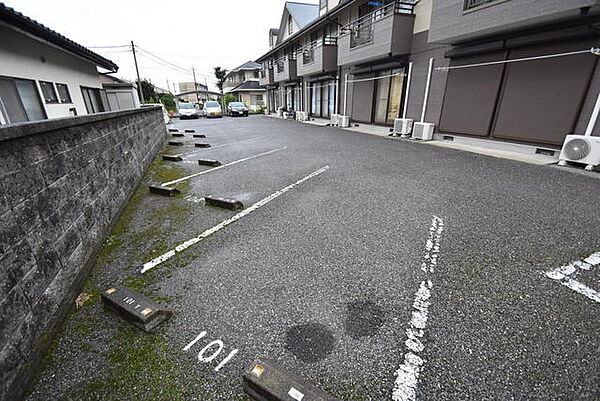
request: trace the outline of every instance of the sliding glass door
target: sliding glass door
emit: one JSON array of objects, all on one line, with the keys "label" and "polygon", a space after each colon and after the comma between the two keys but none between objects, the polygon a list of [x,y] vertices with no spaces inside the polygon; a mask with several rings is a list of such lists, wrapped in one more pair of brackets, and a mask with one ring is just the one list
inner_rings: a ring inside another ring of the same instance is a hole
[{"label": "sliding glass door", "polygon": [[382,78],[376,79],[375,99],[373,113],[373,122],[379,124],[393,124],[395,118],[398,118],[400,109],[404,77],[401,73],[401,70],[386,70],[377,75]]}]

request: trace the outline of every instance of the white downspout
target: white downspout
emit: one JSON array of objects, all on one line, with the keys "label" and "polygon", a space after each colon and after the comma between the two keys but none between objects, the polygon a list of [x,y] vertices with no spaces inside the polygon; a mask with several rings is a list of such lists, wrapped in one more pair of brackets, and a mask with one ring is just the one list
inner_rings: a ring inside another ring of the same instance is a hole
[{"label": "white downspout", "polygon": [[346,71],[345,77],[345,81],[344,98],[344,109],[343,107],[344,114],[342,115],[347,116],[347,101],[348,83],[348,74]]},{"label": "white downspout", "polygon": [[434,58],[430,58],[426,85],[424,96],[423,104],[420,122],[424,122],[425,115],[426,111],[429,92],[431,80],[432,70],[433,66]]},{"label": "white downspout", "polygon": [[406,118],[407,109],[409,97],[410,83],[411,82],[412,68],[413,62],[409,62],[408,68],[408,72],[406,88],[403,111],[402,118]]}]

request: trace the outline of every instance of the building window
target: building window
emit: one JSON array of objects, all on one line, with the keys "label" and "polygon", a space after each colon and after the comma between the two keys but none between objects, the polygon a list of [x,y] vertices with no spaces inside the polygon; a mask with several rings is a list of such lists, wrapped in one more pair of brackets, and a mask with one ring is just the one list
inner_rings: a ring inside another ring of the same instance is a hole
[{"label": "building window", "polygon": [[253,77],[255,78],[259,78],[259,71],[257,70],[256,69],[253,73]]},{"label": "building window", "polygon": [[0,113],[4,122],[8,124],[20,122],[43,120],[47,117],[40,98],[39,93],[34,81],[5,77],[0,77]]},{"label": "building window", "polygon": [[293,32],[293,20],[291,15],[288,15],[288,21],[287,25],[288,27],[288,34],[290,34],[290,36]]},{"label": "building window", "polygon": [[56,87],[58,92],[58,96],[60,100],[61,103],[72,103],[72,101],[68,88],[69,87],[65,84],[56,83]]},{"label": "building window", "polygon": [[328,4],[327,0],[320,0],[320,8],[321,10],[327,8],[327,2]]},{"label": "building window", "polygon": [[58,97],[56,91],[52,82],[42,81],[39,82],[41,88],[45,103],[50,104],[54,103],[58,103]]},{"label": "building window", "polygon": [[87,114],[97,113],[107,111],[108,100],[105,91],[97,88],[93,88],[81,87],[85,105],[87,110]]}]

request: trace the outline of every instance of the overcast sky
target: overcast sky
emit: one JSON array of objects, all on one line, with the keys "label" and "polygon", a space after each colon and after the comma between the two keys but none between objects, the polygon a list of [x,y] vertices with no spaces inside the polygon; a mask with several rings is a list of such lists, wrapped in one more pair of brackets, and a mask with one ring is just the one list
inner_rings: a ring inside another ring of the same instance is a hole
[{"label": "overcast sky", "polygon": [[[79,0],[3,0],[5,4],[84,46],[121,46],[129,44],[131,40],[139,47],[169,62],[186,69],[188,73],[152,61],[152,57],[140,52],[138,59],[141,77],[150,79],[156,86],[166,88],[169,79],[171,92],[174,82],[192,81],[191,67],[195,66],[197,82],[204,83],[205,77],[210,87],[215,90],[213,68],[218,65],[229,70],[249,60],[254,60],[268,50],[268,29],[278,27],[285,0],[200,0],[178,1],[152,0],[105,0],[101,1]],[[130,80],[136,79],[132,53],[125,47],[112,48],[91,48],[96,52],[115,62],[119,66],[118,77]],[[317,0],[300,0],[307,3],[317,3]]]}]

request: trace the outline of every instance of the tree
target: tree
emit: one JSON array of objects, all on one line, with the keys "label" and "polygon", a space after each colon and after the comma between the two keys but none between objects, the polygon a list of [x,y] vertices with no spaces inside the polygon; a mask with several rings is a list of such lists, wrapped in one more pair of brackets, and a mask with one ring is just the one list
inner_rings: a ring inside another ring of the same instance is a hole
[{"label": "tree", "polygon": [[176,104],[174,96],[168,93],[163,93],[159,95],[158,96],[158,100],[164,105],[168,112],[169,111],[176,111]]},{"label": "tree", "polygon": [[231,94],[225,94],[223,97],[223,102],[225,106],[231,102],[233,102],[237,101],[237,97],[235,95]]},{"label": "tree", "polygon": [[141,85],[144,99],[141,101],[144,103],[153,103],[157,96],[154,86],[149,80],[145,79],[141,80]]},{"label": "tree", "polygon": [[223,85],[225,81],[225,75],[226,77],[228,71],[225,69],[220,68],[222,67],[214,67],[214,73],[217,80],[216,84],[222,94],[223,92]]}]

